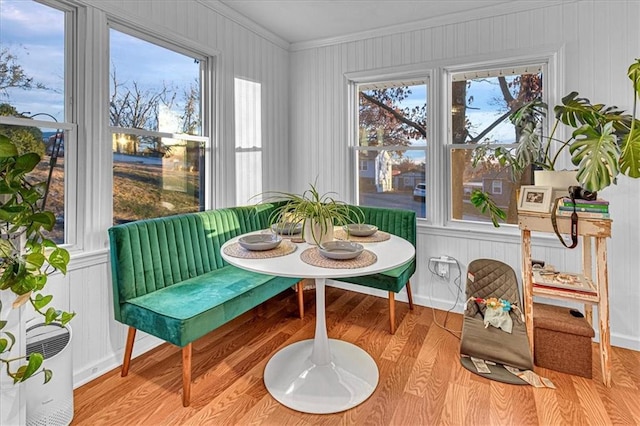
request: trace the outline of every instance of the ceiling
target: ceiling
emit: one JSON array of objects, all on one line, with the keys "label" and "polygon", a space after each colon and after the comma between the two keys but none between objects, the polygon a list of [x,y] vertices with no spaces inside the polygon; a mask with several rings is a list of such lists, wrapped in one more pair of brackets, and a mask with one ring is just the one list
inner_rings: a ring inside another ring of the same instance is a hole
[{"label": "ceiling", "polygon": [[445,0],[441,1],[429,0],[219,0],[223,4],[289,43],[300,43],[316,40],[327,39],[420,21],[463,13],[468,14],[481,9],[496,8],[519,1],[513,0]]}]

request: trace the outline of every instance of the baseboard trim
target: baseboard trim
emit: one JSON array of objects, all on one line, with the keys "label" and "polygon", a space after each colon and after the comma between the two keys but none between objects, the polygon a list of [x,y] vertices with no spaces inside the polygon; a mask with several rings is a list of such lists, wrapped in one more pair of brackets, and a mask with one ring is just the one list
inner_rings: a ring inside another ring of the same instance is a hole
[{"label": "baseboard trim", "polygon": [[[121,366],[124,352],[124,347],[116,352],[111,353],[90,365],[82,368],[74,372],[73,382],[74,384],[74,389],[79,387],[103,375],[112,370]],[[136,339],[132,356],[134,358],[151,350],[166,342],[151,335],[145,334]]]}]

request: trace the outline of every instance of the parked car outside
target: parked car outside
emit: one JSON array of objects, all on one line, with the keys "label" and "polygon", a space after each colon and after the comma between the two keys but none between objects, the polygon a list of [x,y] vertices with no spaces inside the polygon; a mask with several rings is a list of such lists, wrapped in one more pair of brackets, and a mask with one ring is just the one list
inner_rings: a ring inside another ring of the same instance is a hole
[{"label": "parked car outside", "polygon": [[413,191],[413,199],[417,201],[420,201],[425,199],[426,195],[426,184],[424,183],[420,183],[415,186],[415,187]]}]

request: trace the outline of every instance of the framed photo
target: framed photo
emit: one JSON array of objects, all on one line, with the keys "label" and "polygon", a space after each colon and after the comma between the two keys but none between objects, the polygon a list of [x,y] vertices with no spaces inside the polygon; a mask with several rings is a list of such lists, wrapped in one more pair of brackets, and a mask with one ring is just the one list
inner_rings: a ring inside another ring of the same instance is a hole
[{"label": "framed photo", "polygon": [[552,200],[553,188],[549,186],[520,186],[520,194],[518,204],[518,211],[528,211],[545,213],[549,213]]}]

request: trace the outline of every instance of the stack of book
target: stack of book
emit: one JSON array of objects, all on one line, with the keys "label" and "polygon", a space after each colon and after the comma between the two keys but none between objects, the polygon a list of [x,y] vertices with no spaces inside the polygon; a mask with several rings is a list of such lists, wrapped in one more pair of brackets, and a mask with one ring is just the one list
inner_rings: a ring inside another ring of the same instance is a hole
[{"label": "stack of book", "polygon": [[609,218],[609,202],[603,199],[591,200],[575,199],[575,204],[570,197],[565,197],[558,204],[557,216],[571,216],[574,210],[574,206],[579,217],[588,218]]}]

